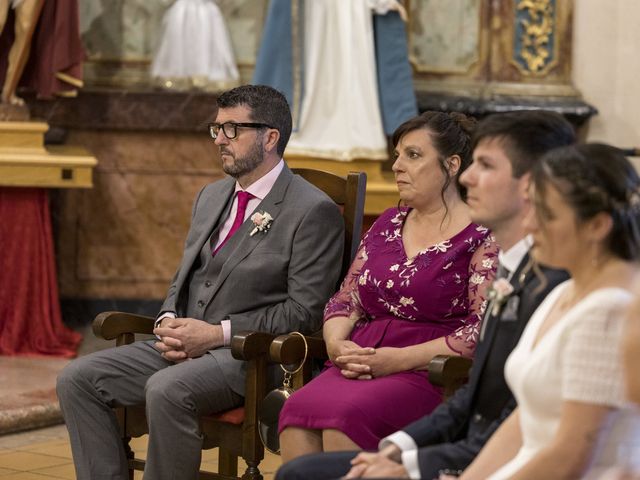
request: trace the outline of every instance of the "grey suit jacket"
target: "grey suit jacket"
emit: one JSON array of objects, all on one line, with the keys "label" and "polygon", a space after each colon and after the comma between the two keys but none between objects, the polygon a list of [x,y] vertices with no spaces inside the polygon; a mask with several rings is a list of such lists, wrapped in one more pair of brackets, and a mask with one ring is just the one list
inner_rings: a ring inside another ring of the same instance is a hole
[{"label": "grey suit jacket", "polygon": [[[220,271],[211,286],[204,321],[218,325],[222,319],[230,319],[232,335],[243,330],[255,330],[279,334],[295,331],[310,333],[321,327],[322,312],[325,304],[335,289],[340,271],[344,242],[344,224],[338,206],[321,191],[292,172],[285,166],[270,192],[254,211],[268,212],[273,218],[269,231],[249,235],[254,226],[249,217],[230,240],[214,257]],[[182,261],[169,288],[162,310],[175,312],[179,316],[185,316],[190,274],[205,242],[209,241],[212,232],[224,219],[220,218],[234,190],[235,180],[229,177],[204,187],[198,195],[193,208],[191,226],[187,236]],[[225,373],[225,378],[230,387],[239,394],[244,394],[244,362],[233,359],[227,347],[210,351]]]}]

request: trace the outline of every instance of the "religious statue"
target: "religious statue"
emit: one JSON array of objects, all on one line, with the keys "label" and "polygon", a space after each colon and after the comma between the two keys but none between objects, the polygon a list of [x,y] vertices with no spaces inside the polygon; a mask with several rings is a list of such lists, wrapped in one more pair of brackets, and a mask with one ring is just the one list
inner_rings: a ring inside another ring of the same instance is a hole
[{"label": "religious statue", "polygon": [[47,99],[56,96],[74,96],[82,85],[82,62],[85,57],[79,34],[79,17],[78,0],[0,0],[0,81],[3,85],[1,98],[3,107],[16,107],[25,104],[16,94],[17,86],[26,87],[35,91],[38,97]]},{"label": "religious statue", "polygon": [[1,97],[2,102],[14,105],[24,105],[23,100],[16,96],[15,92],[30,52],[31,42],[37,20],[44,4],[44,0],[0,0],[0,33],[4,30],[10,7],[14,9],[15,19],[14,39],[9,52],[8,61]]},{"label": "religious statue", "polygon": [[163,21],[163,29],[160,44],[155,54],[151,67],[151,76],[164,87],[182,90],[194,87],[209,90],[225,89],[238,83],[239,75],[228,31],[222,14],[215,0],[178,0],[166,11]]},{"label": "religious statue", "polygon": [[271,0],[252,83],[270,85],[284,92],[290,104],[294,118],[294,130],[287,151],[290,155],[348,161],[356,159],[387,160],[387,137],[403,122],[417,114],[416,98],[413,90],[412,73],[408,58],[405,27],[406,13],[402,4],[396,0]]}]

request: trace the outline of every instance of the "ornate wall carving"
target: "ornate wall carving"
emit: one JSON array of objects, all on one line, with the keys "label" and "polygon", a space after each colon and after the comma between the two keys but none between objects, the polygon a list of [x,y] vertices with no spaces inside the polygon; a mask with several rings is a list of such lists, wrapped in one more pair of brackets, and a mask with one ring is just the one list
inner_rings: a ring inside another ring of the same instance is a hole
[{"label": "ornate wall carving", "polygon": [[515,22],[512,61],[524,75],[545,75],[557,60],[556,21],[556,0],[518,0],[514,17]]},{"label": "ornate wall carving", "polygon": [[571,43],[573,0],[408,0],[410,19],[408,34],[417,91],[468,96],[476,98],[490,98],[496,95],[505,95],[577,97],[579,93],[571,86]]}]

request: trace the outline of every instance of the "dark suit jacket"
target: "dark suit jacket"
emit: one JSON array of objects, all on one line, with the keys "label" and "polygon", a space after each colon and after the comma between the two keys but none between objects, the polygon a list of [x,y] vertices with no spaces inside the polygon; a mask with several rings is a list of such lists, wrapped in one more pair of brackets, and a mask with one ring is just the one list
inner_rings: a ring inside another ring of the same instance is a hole
[{"label": "dark suit jacket", "polygon": [[447,402],[442,404],[429,415],[418,420],[404,429],[414,440],[419,448],[419,467],[423,479],[437,478],[437,472],[441,469],[465,469],[496,429],[515,407],[515,401],[506,383],[503,370],[506,359],[517,343],[529,319],[540,303],[555,286],[568,278],[567,272],[542,268],[547,281],[541,288],[539,279],[533,271],[524,271],[530,259],[526,254],[511,279],[514,290],[495,318],[489,311],[485,320],[487,324],[484,335],[477,345],[474,363],[468,384],[459,389]]},{"label": "dark suit jacket", "polygon": [[[320,328],[324,306],[335,289],[340,272],[344,241],[344,223],[338,207],[329,197],[285,166],[271,190],[255,210],[270,213],[273,218],[269,231],[249,235],[254,226],[249,217],[229,241],[215,255],[212,266],[216,274],[208,291],[204,321],[217,325],[224,319],[230,319],[232,335],[241,330],[254,330],[280,334],[296,331],[311,333]],[[204,187],[196,199],[193,209],[191,225],[186,241],[182,260],[169,289],[161,311],[173,311],[179,316],[185,316],[192,269],[197,268],[200,251],[209,240],[214,229],[219,227],[234,190],[235,180],[229,177]],[[239,394],[244,394],[244,375],[245,363],[233,359],[227,347],[210,351],[223,370],[228,384]]]}]

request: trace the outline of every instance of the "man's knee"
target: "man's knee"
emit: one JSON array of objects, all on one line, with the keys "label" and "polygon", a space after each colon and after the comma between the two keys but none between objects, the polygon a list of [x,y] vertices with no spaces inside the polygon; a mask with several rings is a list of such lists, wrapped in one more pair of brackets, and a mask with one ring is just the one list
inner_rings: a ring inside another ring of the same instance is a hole
[{"label": "man's knee", "polygon": [[356,456],[358,452],[353,452],[345,451],[343,452],[334,452],[305,455],[297,458],[281,466],[277,472],[275,480],[321,480],[336,479],[345,475],[350,469],[350,461]]},{"label": "man's knee", "polygon": [[58,374],[56,385],[56,390],[58,399],[62,403],[70,399],[77,398],[79,392],[89,384],[89,377],[90,369],[87,365],[84,357],[71,362]]},{"label": "man's knee", "polygon": [[302,480],[307,478],[307,473],[313,470],[313,466],[317,462],[311,457],[315,457],[317,455],[310,456],[306,455],[295,459],[282,465],[278,470],[276,474],[275,480]]},{"label": "man's knee", "polygon": [[161,409],[167,406],[196,411],[196,404],[190,389],[178,378],[168,368],[159,371],[152,375],[147,381],[145,387],[145,401],[148,409]]}]

